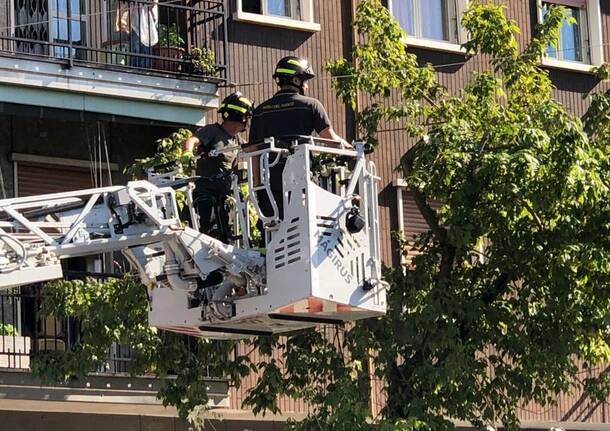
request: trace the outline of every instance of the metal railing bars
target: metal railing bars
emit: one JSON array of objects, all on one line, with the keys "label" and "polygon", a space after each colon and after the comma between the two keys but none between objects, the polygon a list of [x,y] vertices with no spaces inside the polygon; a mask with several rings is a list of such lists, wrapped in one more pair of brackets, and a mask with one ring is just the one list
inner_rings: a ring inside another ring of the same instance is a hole
[{"label": "metal railing bars", "polygon": [[[75,65],[110,69],[143,71],[148,74],[159,74],[222,82],[227,80],[227,59],[226,10],[223,2],[211,0],[195,2],[184,0],[155,1],[151,0],[0,0],[0,55],[15,58],[29,58],[58,63],[68,67]],[[201,56],[193,48],[200,48],[205,55]]]},{"label": "metal railing bars", "polygon": [[[31,359],[37,355],[43,355],[57,351],[69,351],[78,347],[84,332],[79,321],[72,317],[60,317],[43,314],[42,307],[45,296],[44,285],[37,284],[23,287],[0,293],[0,371],[18,370],[22,371],[30,369]],[[91,369],[91,373],[98,375],[129,375],[129,365],[136,353],[130,345],[114,344],[109,350],[103,366],[99,369]],[[199,348],[199,339],[185,335],[180,337],[187,351],[196,354]],[[208,377],[222,377],[211,367],[206,367],[204,374]]]}]

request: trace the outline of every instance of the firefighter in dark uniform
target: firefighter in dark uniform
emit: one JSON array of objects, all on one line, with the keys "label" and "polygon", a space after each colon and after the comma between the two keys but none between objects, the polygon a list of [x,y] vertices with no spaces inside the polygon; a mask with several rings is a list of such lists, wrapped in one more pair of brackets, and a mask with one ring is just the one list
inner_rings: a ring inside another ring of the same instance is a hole
[{"label": "firefighter in dark uniform", "polygon": [[[280,89],[273,97],[262,103],[254,110],[250,128],[249,143],[254,144],[262,142],[265,138],[272,137],[278,138],[291,135],[302,135],[311,136],[315,133],[322,138],[330,139],[340,142],[345,149],[352,147],[335,133],[325,109],[321,102],[314,98],[304,96],[308,86],[307,81],[315,77],[311,67],[306,59],[293,56],[288,56],[280,60],[275,69],[273,76]],[[282,186],[282,174],[285,162],[281,162],[271,169],[271,188],[280,212],[280,219],[283,215]],[[271,206],[265,194],[259,193],[259,202],[262,212],[266,215],[270,215],[272,211]]]},{"label": "firefighter in dark uniform", "polygon": [[[188,151],[193,151],[198,157],[196,173],[199,177],[196,182],[194,200],[200,219],[200,231],[210,235],[224,242],[228,240],[229,233],[228,224],[229,217],[225,204],[226,199],[231,193],[231,175],[236,161],[237,151],[240,147],[240,139],[238,135],[246,129],[248,121],[252,114],[252,102],[245,97],[239,92],[235,92],[224,99],[218,111],[222,118],[222,122],[209,125],[197,130],[194,135],[183,142],[183,150]],[[214,155],[210,155],[211,150],[224,150],[232,148],[236,151],[224,151]]]}]

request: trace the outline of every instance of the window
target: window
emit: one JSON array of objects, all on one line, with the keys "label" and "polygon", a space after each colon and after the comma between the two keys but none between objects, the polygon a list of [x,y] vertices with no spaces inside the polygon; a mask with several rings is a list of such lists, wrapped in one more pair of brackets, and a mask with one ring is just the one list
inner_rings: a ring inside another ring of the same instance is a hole
[{"label": "window", "polygon": [[51,42],[58,45],[53,45],[53,55],[56,57],[67,58],[75,56],[76,52],[74,48],[70,54],[70,49],[67,45],[83,45],[85,41],[85,28],[86,24],[84,18],[86,16],[84,0],[50,0],[51,20]]},{"label": "window", "polygon": [[[397,204],[397,212],[398,230],[402,235],[405,242],[403,251],[399,249],[401,264],[411,268],[413,258],[420,254],[420,250],[416,248],[416,240],[418,236],[430,229],[415,203],[414,196],[403,179],[395,179],[393,182],[396,192]],[[434,210],[438,210],[441,206],[441,202],[433,200],[430,204]]]},{"label": "window", "polygon": [[557,46],[549,46],[546,51],[546,56],[543,60],[543,64],[550,66],[585,71],[589,71],[592,65],[602,65],[603,59],[601,17],[600,4],[599,0],[538,0],[539,14],[539,19],[543,21],[551,6],[563,6],[566,10],[566,17],[563,21]]},{"label": "window", "polygon": [[[14,36],[20,39],[29,39],[27,42],[22,40],[18,41],[18,51],[32,53],[42,55],[49,55],[60,58],[78,57],[82,54],[73,47],[71,53],[69,45],[77,47],[85,45],[86,13],[85,0],[14,0],[15,16],[15,23]],[[31,41],[42,41],[39,44]]]},{"label": "window", "polygon": [[[577,6],[565,6],[567,11],[561,27],[559,40],[557,47],[549,46],[547,49],[547,56],[554,58],[569,61],[575,61],[589,63],[590,46],[588,34],[588,19],[585,1],[584,0]],[[542,9],[543,20],[551,5],[549,2],[543,2],[543,11]],[[574,23],[569,23],[573,19]]]},{"label": "window", "polygon": [[461,52],[460,44],[466,41],[465,31],[460,27],[460,21],[462,14],[466,8],[468,0],[388,0],[388,7],[402,28],[407,33],[406,44],[441,50]]},{"label": "window", "polygon": [[391,11],[408,35],[420,38],[445,41],[453,43],[458,43],[458,25],[456,0],[393,0],[391,3]]},{"label": "window", "polygon": [[243,0],[243,11],[245,12],[289,18],[297,20],[301,20],[301,13],[300,0]]},{"label": "window", "polygon": [[18,52],[40,55],[48,55],[49,29],[48,23],[49,9],[49,3],[45,0],[14,0],[13,4],[14,8],[14,35],[17,39],[16,46]]},{"label": "window", "polygon": [[311,31],[319,31],[321,26],[313,21],[313,0],[237,0],[237,10],[234,16],[235,20],[291,29]]}]

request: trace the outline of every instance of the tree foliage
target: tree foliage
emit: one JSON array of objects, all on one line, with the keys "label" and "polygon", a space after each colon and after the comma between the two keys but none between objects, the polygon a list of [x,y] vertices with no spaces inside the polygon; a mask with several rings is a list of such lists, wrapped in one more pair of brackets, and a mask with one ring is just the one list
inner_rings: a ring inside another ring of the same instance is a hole
[{"label": "tree foliage", "polygon": [[125,169],[125,173],[134,178],[140,178],[145,177],[147,170],[162,165],[170,163],[175,164],[171,167],[177,169],[178,173],[184,175],[189,175],[195,170],[195,160],[192,153],[184,150],[182,145],[183,141],[192,136],[191,131],[186,129],[178,129],[177,131],[166,137],[156,141],[156,151],[153,156],[141,159],[136,159],[134,163]]},{"label": "tree foliage", "polygon": [[[548,45],[556,43],[565,11],[551,6],[527,46],[520,47],[515,37],[519,30],[501,6],[474,4],[464,15],[463,24],[470,36],[464,47],[470,55],[486,54],[490,68],[474,74],[460,93],[452,94],[439,84],[432,66],[422,65],[405,48],[400,27],[378,0],[361,0],[353,25],[361,37],[350,59],[339,59],[328,64],[337,96],[357,110],[359,136],[377,144],[378,130],[388,123],[396,124],[414,144],[401,160],[403,174],[430,229],[415,240],[419,253],[410,268],[388,270],[388,312],[385,317],[348,326],[301,332],[284,338],[258,338],[253,345],[265,356],[260,364],[249,364],[244,357],[224,364],[236,381],[251,368],[262,376],[245,401],[255,412],[278,411],[277,395],[303,398],[312,405],[312,412],[304,421],[291,423],[294,429],[351,430],[452,430],[454,419],[467,420],[478,426],[501,421],[509,430],[518,428],[518,408],[523,402],[551,403],[556,393],[576,388],[604,398],[610,390],[610,377],[578,379],[579,366],[589,369],[610,360],[610,195],[610,98],[606,94],[593,95],[587,115],[581,121],[553,98],[553,86],[547,72],[537,66]],[[205,399],[192,396],[189,390],[204,362],[203,356],[192,357],[171,348],[153,350],[166,364],[154,366],[166,371],[169,364],[181,373],[175,390],[162,393],[166,400],[189,408]],[[90,316],[97,303],[90,298],[83,302],[82,319],[90,319],[98,340],[123,339],[105,328],[121,327],[122,321],[100,322]],[[373,418],[370,403],[371,374],[385,384],[386,401],[380,415]],[[159,335],[147,330],[138,335],[159,344]],[[431,201],[442,202],[439,210],[431,206]],[[271,355],[273,348],[280,352],[279,360]],[[59,305],[73,300],[62,297]]]},{"label": "tree foliage", "polygon": [[146,286],[128,274],[122,278],[111,278],[101,281],[92,279],[50,282],[45,286],[41,313],[46,315],[78,320],[79,326],[79,337],[70,350],[43,352],[32,359],[32,372],[46,382],[64,382],[74,379],[81,380],[94,370],[106,371],[109,352],[113,343],[130,347],[134,355],[127,364],[129,373],[134,376],[151,375],[160,378],[161,388],[158,395],[165,405],[176,406],[181,418],[186,419],[193,408],[208,403],[207,378],[226,376],[239,383],[241,377],[249,371],[243,358],[232,356],[233,342],[219,343],[158,330],[148,325],[148,295]]}]

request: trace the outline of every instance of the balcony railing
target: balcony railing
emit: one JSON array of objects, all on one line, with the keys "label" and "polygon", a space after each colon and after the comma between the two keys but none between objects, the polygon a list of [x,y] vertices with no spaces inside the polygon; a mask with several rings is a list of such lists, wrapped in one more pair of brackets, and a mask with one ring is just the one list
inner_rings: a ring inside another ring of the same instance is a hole
[{"label": "balcony railing", "polygon": [[0,55],[35,59],[61,63],[64,68],[75,65],[158,74],[223,81],[228,79],[227,70],[226,12],[223,1],[201,0],[0,0]]},{"label": "balcony railing", "polygon": [[[20,370],[25,371],[30,370],[30,359],[35,356],[57,351],[68,351],[78,346],[83,333],[80,323],[77,319],[51,316],[42,313],[41,308],[44,297],[44,288],[40,285],[31,285],[0,293],[0,371]],[[130,375],[129,365],[134,355],[134,351],[129,345],[113,344],[101,368],[89,370],[92,374],[101,375],[124,376]],[[196,353],[198,348],[198,338],[183,336],[184,345],[186,350]],[[205,377],[216,379],[222,377],[214,367],[209,367],[201,371]]]}]

